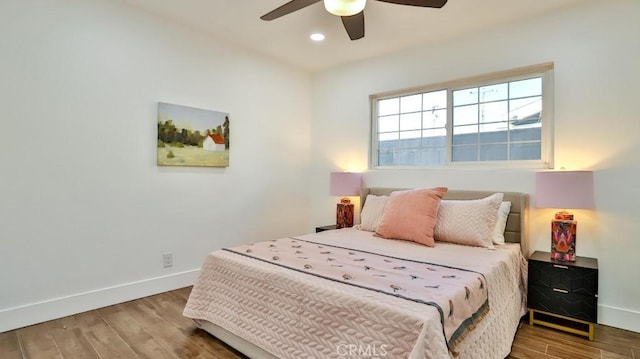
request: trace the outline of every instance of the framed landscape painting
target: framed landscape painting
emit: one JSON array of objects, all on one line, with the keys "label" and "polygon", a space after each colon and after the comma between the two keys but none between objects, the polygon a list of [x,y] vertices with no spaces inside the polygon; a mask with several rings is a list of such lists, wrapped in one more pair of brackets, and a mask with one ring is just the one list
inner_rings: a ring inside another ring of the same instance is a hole
[{"label": "framed landscape painting", "polygon": [[229,114],[215,111],[159,102],[158,111],[157,164],[163,166],[191,166],[224,167],[229,167]]}]

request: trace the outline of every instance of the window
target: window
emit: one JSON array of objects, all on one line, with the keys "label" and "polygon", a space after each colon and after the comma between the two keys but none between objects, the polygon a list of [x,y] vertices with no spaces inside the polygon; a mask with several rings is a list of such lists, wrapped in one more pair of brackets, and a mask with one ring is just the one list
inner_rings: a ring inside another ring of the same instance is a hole
[{"label": "window", "polygon": [[372,96],[372,147],[371,160],[373,168],[396,167],[435,167],[439,166],[496,164],[505,166],[520,165],[540,166],[549,164],[551,148],[550,130],[553,116],[552,63],[518,69],[406,91]]}]

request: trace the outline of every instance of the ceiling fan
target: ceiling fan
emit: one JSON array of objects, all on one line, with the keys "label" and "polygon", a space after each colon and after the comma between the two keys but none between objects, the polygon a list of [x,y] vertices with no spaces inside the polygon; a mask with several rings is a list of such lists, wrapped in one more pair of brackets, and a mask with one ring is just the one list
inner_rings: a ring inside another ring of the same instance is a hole
[{"label": "ceiling fan", "polygon": [[[341,17],[344,26],[351,40],[356,40],[364,37],[364,8],[366,4],[366,0],[292,0],[260,17],[263,20],[270,21],[291,13],[321,1],[323,1],[327,11],[333,14]],[[402,5],[406,5],[422,7],[441,8],[446,4],[448,0],[376,0],[379,1]]]}]

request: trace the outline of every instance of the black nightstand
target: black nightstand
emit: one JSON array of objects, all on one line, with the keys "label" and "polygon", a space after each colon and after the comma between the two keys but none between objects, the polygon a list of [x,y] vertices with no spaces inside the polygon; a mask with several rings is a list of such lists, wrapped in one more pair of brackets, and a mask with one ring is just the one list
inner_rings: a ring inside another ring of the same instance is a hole
[{"label": "black nightstand", "polygon": [[575,262],[564,262],[551,259],[549,252],[536,251],[529,257],[528,282],[529,325],[538,324],[573,333],[586,336],[592,341],[594,334],[594,325],[597,321],[598,273],[598,263],[596,258],[578,257]]},{"label": "black nightstand", "polygon": [[316,233],[325,231],[330,230],[334,230],[338,227],[335,225],[328,225],[326,226],[316,227],[315,232],[316,230]]}]

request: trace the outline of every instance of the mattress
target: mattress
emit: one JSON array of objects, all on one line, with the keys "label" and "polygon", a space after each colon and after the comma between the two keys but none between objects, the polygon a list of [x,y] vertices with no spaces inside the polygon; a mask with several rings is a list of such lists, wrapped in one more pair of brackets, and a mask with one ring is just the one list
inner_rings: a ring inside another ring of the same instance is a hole
[{"label": "mattress", "polygon": [[[281,244],[325,246],[321,252],[337,252],[337,248],[359,254],[365,252],[385,258],[399,259],[422,264],[427,263],[440,268],[451,268],[472,274],[472,280],[481,275],[487,294],[480,306],[471,310],[470,318],[460,318],[461,325],[448,330],[445,318],[451,313],[446,301],[413,300],[404,286],[385,290],[360,283],[344,283],[353,279],[339,278],[342,268],[336,272],[338,279],[325,275],[313,275],[304,270],[291,270],[297,265],[281,263],[286,254],[261,254],[254,246],[242,246],[214,252],[208,255],[184,311],[184,315],[198,321],[209,322],[279,358],[342,358],[346,357],[429,358],[503,358],[507,356],[521,316],[525,314],[523,276],[526,272],[526,263],[517,244],[509,244],[491,249],[436,243],[436,247],[427,247],[409,242],[377,238],[370,232],[353,229],[341,229],[262,243],[262,247],[275,249]],[[314,271],[320,262],[314,262]]]}]

